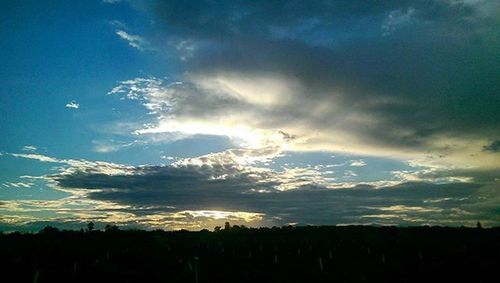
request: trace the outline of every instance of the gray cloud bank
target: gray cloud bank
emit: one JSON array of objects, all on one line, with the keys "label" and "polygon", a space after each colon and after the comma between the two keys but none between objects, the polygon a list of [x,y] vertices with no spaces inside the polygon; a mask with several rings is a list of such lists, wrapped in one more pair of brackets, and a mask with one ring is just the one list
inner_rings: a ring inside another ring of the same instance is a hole
[{"label": "gray cloud bank", "polygon": [[346,188],[336,187],[330,183],[322,183],[320,177],[310,172],[277,172],[251,166],[239,166],[228,158],[227,152],[198,158],[167,166],[151,166],[129,167],[124,171],[112,174],[74,169],[67,173],[49,176],[58,186],[66,191],[85,192],[88,198],[99,201],[105,201],[129,207],[142,207],[142,210],[130,210],[136,214],[152,214],[176,211],[205,210],[216,210],[250,212],[263,215],[265,223],[282,225],[288,223],[321,224],[409,224],[470,225],[479,220],[487,225],[498,225],[500,212],[497,205],[500,198],[498,181],[486,184],[480,183],[457,183],[437,184],[422,182],[411,182],[382,186],[375,186],[371,184],[353,184]]}]

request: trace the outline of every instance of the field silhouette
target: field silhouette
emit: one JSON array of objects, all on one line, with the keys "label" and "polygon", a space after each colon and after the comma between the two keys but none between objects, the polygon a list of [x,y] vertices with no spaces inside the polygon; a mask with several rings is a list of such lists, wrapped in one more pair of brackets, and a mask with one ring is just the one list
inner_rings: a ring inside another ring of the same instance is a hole
[{"label": "field silhouette", "polygon": [[198,232],[182,231],[167,232],[161,231],[120,230],[115,226],[107,226],[104,232],[89,227],[81,231],[60,231],[50,226],[35,234],[10,233],[0,235],[0,282],[239,282],[500,282],[500,228],[390,227],[344,226],[248,228],[238,226],[219,228],[214,232],[203,230]]}]

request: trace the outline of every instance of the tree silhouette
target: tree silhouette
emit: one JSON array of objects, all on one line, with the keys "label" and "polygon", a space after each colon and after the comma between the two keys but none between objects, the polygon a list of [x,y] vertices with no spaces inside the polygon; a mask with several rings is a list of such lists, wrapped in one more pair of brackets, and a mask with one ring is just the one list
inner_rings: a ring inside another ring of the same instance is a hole
[{"label": "tree silhouette", "polygon": [[43,229],[39,232],[43,234],[58,233],[59,231],[59,229],[55,227],[49,226],[47,226],[43,228]]},{"label": "tree silhouette", "polygon": [[89,222],[87,225],[87,229],[89,233],[93,231],[94,227],[94,223],[93,222]]},{"label": "tree silhouette", "polygon": [[107,232],[114,232],[119,231],[119,227],[115,225],[111,225],[107,224],[104,229],[106,233]]}]

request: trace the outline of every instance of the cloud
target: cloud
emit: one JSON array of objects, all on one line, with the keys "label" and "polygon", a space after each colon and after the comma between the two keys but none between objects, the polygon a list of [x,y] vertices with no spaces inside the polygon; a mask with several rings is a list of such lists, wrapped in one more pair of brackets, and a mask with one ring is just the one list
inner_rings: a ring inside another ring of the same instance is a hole
[{"label": "cloud", "polygon": [[112,139],[110,140],[93,140],[92,143],[93,145],[92,150],[99,153],[107,153],[116,152],[125,149],[131,148],[136,146],[141,145],[147,144],[147,142],[139,140],[135,140],[128,142],[120,141],[116,141]]},{"label": "cloud", "polygon": [[405,11],[404,12],[399,9],[390,12],[387,17],[385,21],[383,22],[382,27],[383,35],[386,36],[390,35],[403,25],[410,23],[416,12],[414,8],[410,7]]},{"label": "cloud", "polygon": [[102,3],[107,4],[117,4],[123,1],[121,0],[102,0]]},{"label": "cloud", "polygon": [[25,145],[27,146],[23,146],[22,149],[24,151],[28,151],[32,152],[37,150],[37,147],[32,145]]},{"label": "cloud", "polygon": [[34,184],[30,182],[5,182],[1,185],[7,188],[31,188]]},{"label": "cloud", "polygon": [[483,147],[484,152],[485,151],[494,152],[500,152],[500,140],[496,140],[494,141],[493,141],[489,144]]},{"label": "cloud", "polygon": [[[481,185],[456,183],[441,185],[426,183],[409,183],[388,187],[376,188],[369,186],[357,188],[329,189],[311,179],[294,174],[289,178],[298,188],[283,191],[278,189],[287,178],[281,175],[270,172],[241,171],[223,166],[204,166],[141,168],[140,173],[124,176],[82,175],[78,174],[70,175],[58,180],[59,185],[73,190],[88,186],[90,199],[113,202],[134,206],[154,206],[157,212],[163,210],[162,205],[172,206],[177,210],[209,210],[248,211],[261,214],[264,219],[273,219],[278,224],[293,222],[316,224],[376,223],[381,224],[440,224],[459,225],[463,223],[473,223],[477,219],[490,224],[496,223],[496,213],[479,209],[468,209],[467,206],[479,206],[484,200],[480,191]],[[383,217],[389,208],[394,216],[389,222]],[[498,186],[491,192],[498,199]]]},{"label": "cloud", "polygon": [[41,201],[35,200],[29,200],[7,201],[0,203],[0,231],[38,231],[48,225],[66,229],[78,230],[86,225],[89,221],[93,221],[98,229],[103,229],[105,224],[113,224],[129,228],[152,229],[188,229],[192,230],[211,229],[216,226],[223,225],[225,221],[229,221],[233,224],[241,224],[255,226],[262,222],[262,215],[257,213],[230,211],[198,210],[174,211],[168,211],[165,207],[164,211],[159,211],[152,207],[135,207],[118,205],[107,202],[84,199],[77,199],[73,197],[69,197],[58,200]]},{"label": "cloud", "polygon": [[[100,173],[109,175],[124,174],[129,174],[128,170],[133,167],[130,166],[101,161],[93,161],[70,159],[60,159],[40,154],[29,154],[9,153],[13,156],[19,158],[23,158],[36,160],[42,162],[54,163],[58,163],[66,166],[67,167],[56,167],[53,169],[59,170],[59,174],[60,176],[71,174],[75,172]],[[36,176],[25,176],[31,178],[36,178]],[[42,179],[47,179],[47,177],[43,175]]]},{"label": "cloud", "polygon": [[55,163],[59,163],[61,161],[59,160],[54,158],[39,154],[22,154],[12,153],[11,155],[15,157],[31,159],[34,159],[43,162]]},{"label": "cloud", "polygon": [[127,27],[127,26],[124,22],[117,20],[112,20],[108,23],[111,25],[117,28],[122,29],[126,29]]},{"label": "cloud", "polygon": [[123,30],[117,30],[116,33],[120,38],[128,42],[129,46],[139,50],[139,51],[152,50],[148,42],[141,37],[141,36],[130,34]]},{"label": "cloud", "polygon": [[193,55],[196,49],[196,45],[194,42],[187,40],[172,40],[168,43],[175,48],[179,55],[179,59],[183,61],[190,59]]},{"label": "cloud", "polygon": [[365,161],[361,159],[359,160],[351,160],[350,165],[352,167],[362,167],[366,165]]},{"label": "cloud", "polygon": [[74,101],[72,101],[68,103],[64,106],[67,108],[74,109],[79,109],[80,105],[81,104],[79,104]]},{"label": "cloud", "polygon": [[159,157],[162,159],[164,159],[172,161],[177,159],[177,157],[171,156],[163,155]]},{"label": "cloud", "polygon": [[[450,165],[465,167],[500,168],[500,161],[490,152],[482,150],[485,142],[495,139],[500,127],[495,117],[500,104],[495,95],[500,86],[495,79],[499,66],[492,64],[500,51],[497,25],[480,10],[487,4],[467,1],[388,1],[381,5],[346,4],[339,1],[314,1],[310,4],[293,2],[268,3],[261,1],[226,3],[220,5],[201,2],[194,6],[174,1],[161,1],[146,5],[161,29],[158,33],[169,42],[189,42],[189,46],[196,46],[184,60],[182,82],[156,78],[137,78],[122,82],[117,87],[127,99],[137,99],[153,117],[150,124],[134,133],[144,135],[155,135],[161,133],[179,133],[185,137],[197,134],[232,136],[235,144],[257,147],[272,144],[286,144],[289,151],[330,151],[405,159],[419,159],[421,165]],[[281,131],[291,135],[295,139],[278,138]],[[381,35],[380,26],[388,36]]]},{"label": "cloud", "polygon": [[[67,209],[68,217],[75,219],[97,219],[98,215],[107,214],[100,221],[117,221],[124,224],[135,222],[146,227],[178,227],[182,225],[189,227],[203,227],[214,224],[214,217],[222,221],[232,217],[244,223],[250,222],[254,225],[280,225],[291,222],[314,224],[407,224],[472,225],[478,220],[487,225],[498,225],[497,213],[493,204],[500,197],[498,180],[490,184],[470,183],[455,183],[437,184],[422,182],[396,182],[377,185],[368,183],[337,183],[325,180],[320,172],[312,168],[287,168],[277,171],[262,166],[263,162],[281,154],[280,149],[267,148],[263,149],[234,149],[198,157],[178,160],[169,165],[155,166],[151,165],[131,166],[102,162],[65,160],[66,167],[44,177],[54,183],[54,188],[73,194],[72,202],[79,200],[79,204]],[[174,223],[175,215],[187,216],[184,221]]]}]

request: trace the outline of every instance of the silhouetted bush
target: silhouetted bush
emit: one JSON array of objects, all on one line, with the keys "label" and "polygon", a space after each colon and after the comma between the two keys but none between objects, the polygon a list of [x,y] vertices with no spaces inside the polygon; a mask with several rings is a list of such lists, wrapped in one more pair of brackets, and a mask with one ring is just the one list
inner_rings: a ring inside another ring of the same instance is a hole
[{"label": "silhouetted bush", "polygon": [[39,233],[44,234],[51,234],[58,233],[59,231],[59,229],[55,227],[49,226],[44,227],[41,231],[40,229]]}]

